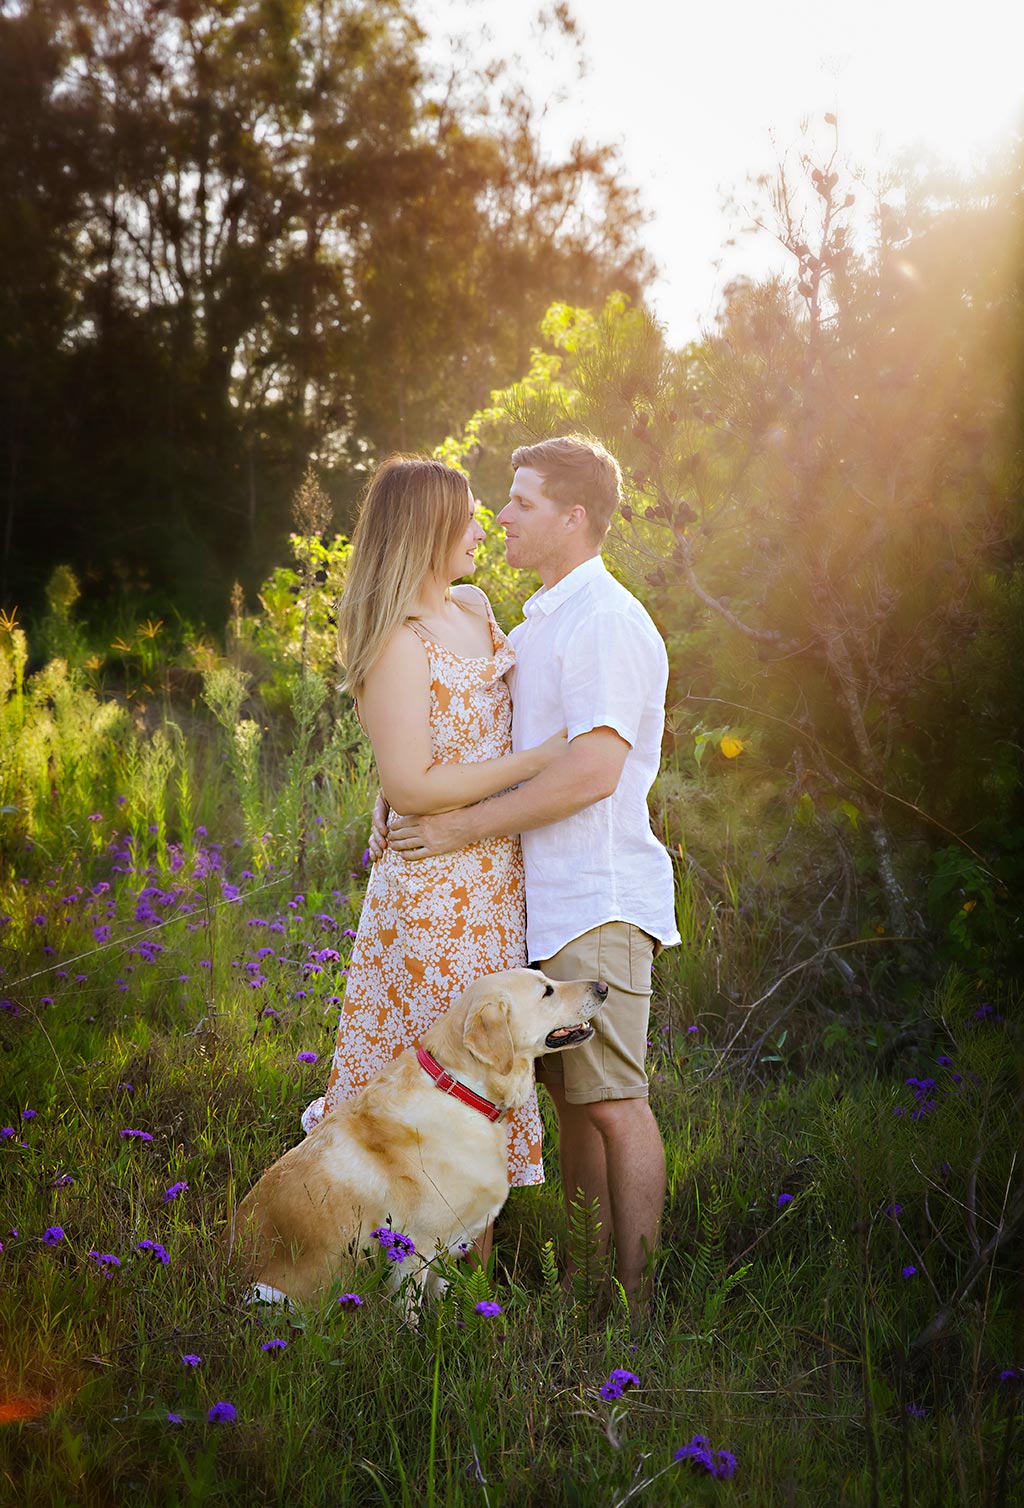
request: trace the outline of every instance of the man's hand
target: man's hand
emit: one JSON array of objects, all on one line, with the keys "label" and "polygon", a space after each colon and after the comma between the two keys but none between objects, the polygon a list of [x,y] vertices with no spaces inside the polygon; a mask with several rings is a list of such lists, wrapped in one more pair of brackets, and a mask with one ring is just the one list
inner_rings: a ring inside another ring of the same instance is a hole
[{"label": "man's hand", "polygon": [[471,839],[467,832],[465,812],[473,808],[425,816],[404,816],[397,819],[388,833],[388,845],[405,859],[414,861],[453,852],[465,846]]},{"label": "man's hand", "polygon": [[390,807],[382,792],[378,792],[371,820],[371,831],[368,842],[368,850],[372,862],[377,862],[382,856],[389,842],[387,823]]}]

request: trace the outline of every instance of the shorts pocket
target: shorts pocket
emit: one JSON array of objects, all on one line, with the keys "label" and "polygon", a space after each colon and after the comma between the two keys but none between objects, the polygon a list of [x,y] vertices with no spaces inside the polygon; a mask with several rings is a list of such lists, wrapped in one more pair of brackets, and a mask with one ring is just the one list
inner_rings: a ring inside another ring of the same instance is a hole
[{"label": "shorts pocket", "polygon": [[652,987],[652,968],[654,952],[654,940],[642,929],[630,923],[628,931],[629,967],[630,990],[634,993],[650,995]]}]

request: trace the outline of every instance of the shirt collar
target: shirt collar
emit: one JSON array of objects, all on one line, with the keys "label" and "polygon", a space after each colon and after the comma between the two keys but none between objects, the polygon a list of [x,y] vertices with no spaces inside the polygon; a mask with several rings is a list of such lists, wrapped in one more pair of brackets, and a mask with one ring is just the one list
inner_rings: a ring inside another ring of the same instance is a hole
[{"label": "shirt collar", "polygon": [[582,588],[607,573],[602,557],[598,554],[577,566],[551,588],[542,588],[527,599],[523,607],[524,617],[528,619],[537,614],[549,615]]}]

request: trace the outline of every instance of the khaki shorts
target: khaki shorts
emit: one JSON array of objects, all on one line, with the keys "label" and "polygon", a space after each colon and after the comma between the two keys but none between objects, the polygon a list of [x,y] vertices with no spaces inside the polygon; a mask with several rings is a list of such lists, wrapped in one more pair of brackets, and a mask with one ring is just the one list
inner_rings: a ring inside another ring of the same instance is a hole
[{"label": "khaki shorts", "polygon": [[539,1057],[536,1061],[537,1081],[562,1083],[568,1104],[648,1097],[648,1079],[644,1068],[650,1010],[652,963],[656,947],[655,940],[638,926],[614,920],[575,938],[550,959],[536,961],[536,965],[553,980],[595,979],[609,984],[609,995],[594,1020],[595,1035],[578,1047]]}]

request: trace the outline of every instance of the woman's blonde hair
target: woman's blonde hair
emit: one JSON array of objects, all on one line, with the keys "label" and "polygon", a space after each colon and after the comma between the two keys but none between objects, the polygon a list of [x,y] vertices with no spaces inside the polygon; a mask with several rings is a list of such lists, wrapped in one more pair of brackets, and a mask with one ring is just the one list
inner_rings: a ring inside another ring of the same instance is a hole
[{"label": "woman's blonde hair", "polygon": [[454,545],[468,525],[471,496],[465,475],[433,459],[395,455],[384,461],[371,480],[361,504],[338,612],[338,650],[345,673],[343,688],[356,696],[394,631],[408,619],[426,576],[433,575],[447,584],[446,573]]}]

